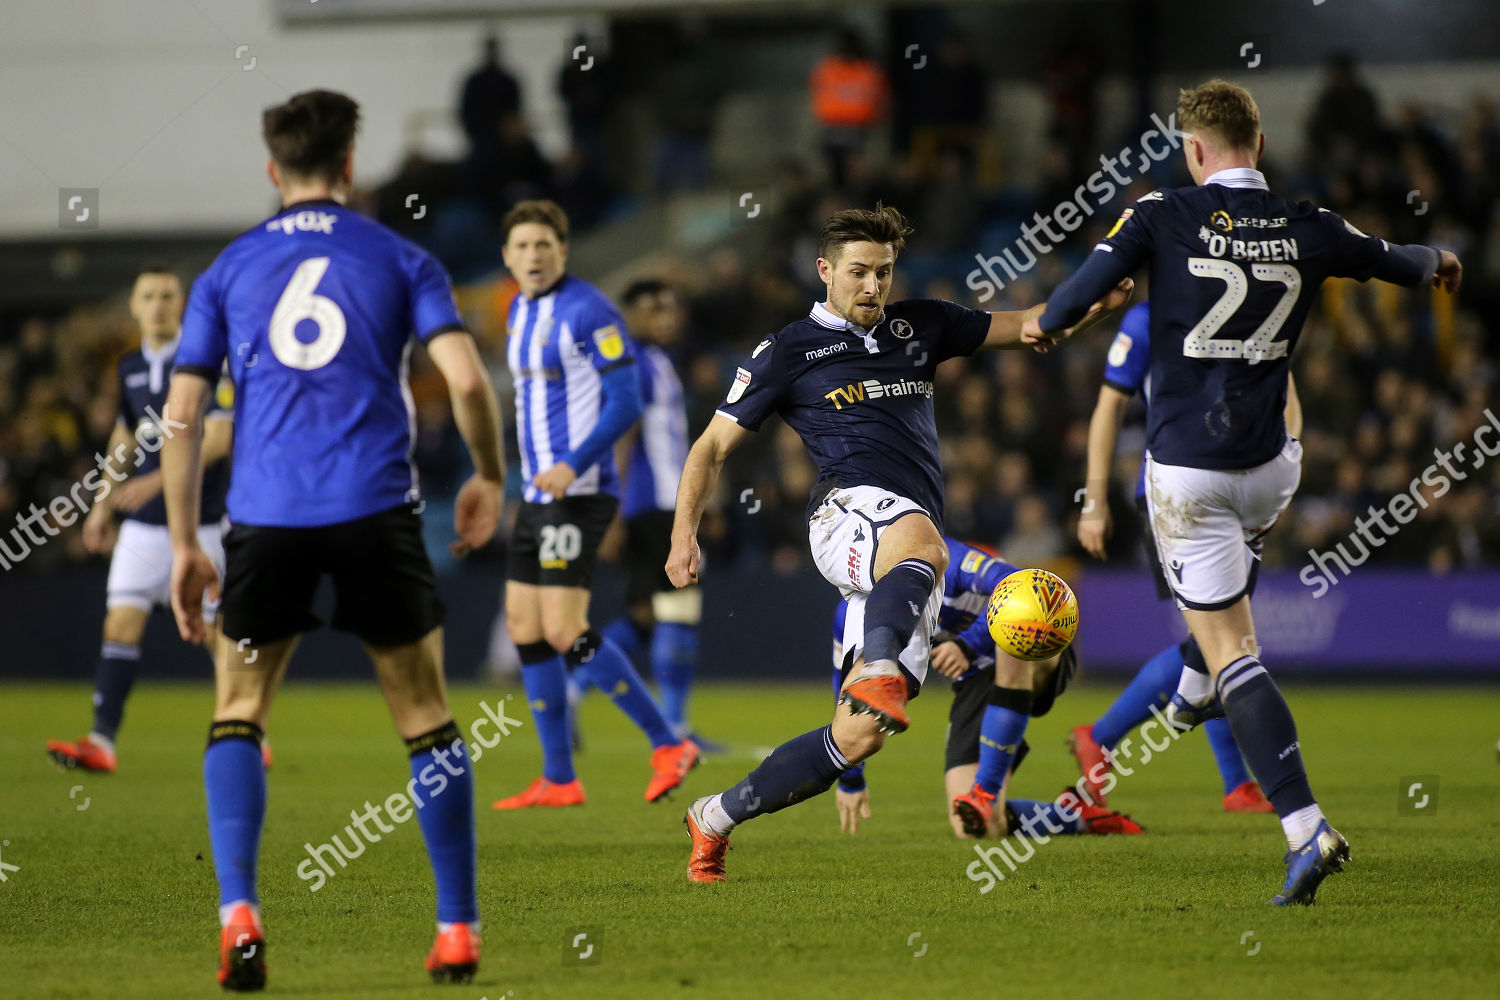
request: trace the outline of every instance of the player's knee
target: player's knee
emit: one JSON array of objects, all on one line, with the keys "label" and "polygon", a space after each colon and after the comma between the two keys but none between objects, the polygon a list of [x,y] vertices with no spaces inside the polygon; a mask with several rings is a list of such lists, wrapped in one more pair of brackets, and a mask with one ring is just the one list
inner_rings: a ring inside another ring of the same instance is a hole
[{"label": "player's knee", "polygon": [[836,720],[833,733],[834,740],[840,752],[851,765],[860,763],[872,756],[884,746],[886,736],[873,716],[863,715]]},{"label": "player's knee", "polygon": [[544,626],[544,639],[558,654],[566,654],[571,651],[586,629],[575,624],[570,624],[563,626]]},{"label": "player's knee", "polygon": [[102,635],[104,642],[133,646],[140,644],[144,630],[145,618],[136,608],[117,607],[107,610]]}]

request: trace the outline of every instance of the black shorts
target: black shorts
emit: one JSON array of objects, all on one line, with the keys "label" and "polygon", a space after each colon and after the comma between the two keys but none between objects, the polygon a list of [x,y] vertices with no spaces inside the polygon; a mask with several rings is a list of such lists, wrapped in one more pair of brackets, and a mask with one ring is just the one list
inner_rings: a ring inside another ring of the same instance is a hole
[{"label": "black shorts", "polygon": [[665,571],[665,565],[670,553],[672,528],[675,515],[673,511],[654,510],[638,514],[625,522],[624,562],[627,576],[626,601],[631,606],[649,602],[653,595],[675,590]]},{"label": "black shorts", "polygon": [[384,647],[403,645],[418,640],[443,622],[445,609],[437,593],[435,575],[423,543],[421,519],[414,505],[404,505],[357,520],[312,528],[233,525],[223,538],[226,566],[220,614],[224,635],[260,646],[305,632],[322,624],[311,608],[319,579],[325,574],[331,575],[336,601],[332,627],[353,633],[370,645]]},{"label": "black shorts", "polygon": [[507,579],[515,582],[543,586],[590,587],[599,547],[618,507],[618,499],[607,495],[567,497],[548,503],[523,503],[513,528],[507,560]]},{"label": "black shorts", "polygon": [[[979,760],[979,743],[984,713],[995,683],[995,669],[990,666],[971,676],[954,683],[945,751],[945,771],[961,766],[977,764]],[[1010,771],[1014,773],[1029,752],[1029,746],[1023,738],[1011,763]]]},{"label": "black shorts", "polygon": [[1143,535],[1143,541],[1159,600],[1173,599],[1174,594],[1165,576],[1155,538],[1147,501],[1144,495],[1136,497],[1136,507],[1139,514]]}]

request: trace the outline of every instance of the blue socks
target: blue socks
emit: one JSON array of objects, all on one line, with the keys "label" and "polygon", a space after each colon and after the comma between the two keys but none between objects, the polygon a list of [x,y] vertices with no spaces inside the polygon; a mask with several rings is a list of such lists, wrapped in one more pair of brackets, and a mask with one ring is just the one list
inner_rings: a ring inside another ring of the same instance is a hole
[{"label": "blue socks", "polygon": [[651,636],[651,632],[640,625],[628,614],[615,619],[603,629],[603,637],[612,642],[628,657],[634,659]]},{"label": "blue socks", "polygon": [[96,688],[93,696],[94,718],[92,731],[113,741],[121,724],[125,702],[133,685],[140,658],[140,646],[106,641],[102,644],[101,655],[96,668]]},{"label": "blue socks", "polygon": [[1006,804],[1014,814],[1019,835],[1026,836],[1029,832],[1043,836],[1077,834],[1081,831],[1082,821],[1075,809],[1069,818],[1055,802],[1044,802],[1036,800],[1007,798]]},{"label": "blue socks", "polygon": [[612,699],[617,706],[643,730],[654,748],[676,744],[681,741],[664,716],[627,657],[618,647],[592,629],[580,635],[564,658],[569,669],[580,666],[587,667],[591,682]]},{"label": "blue socks", "polygon": [[518,645],[522,668],[522,680],[543,753],[543,777],[556,784],[565,784],[576,779],[571,752],[565,661],[545,641]]},{"label": "blue socks", "polygon": [[1217,688],[1235,738],[1261,787],[1280,818],[1315,805],[1301,755],[1294,719],[1284,699],[1257,657],[1245,656],[1234,661],[1219,674]]},{"label": "blue socks", "polygon": [[756,768],[741,781],[720,796],[723,809],[736,824],[759,815],[768,814],[827,791],[851,765],[834,743],[830,726],[825,726],[796,737],[778,747]]},{"label": "blue socks", "polygon": [[980,757],[976,783],[985,791],[992,795],[997,794],[1008,773],[1029,721],[1033,695],[1031,689],[1015,689],[995,687],[991,690],[981,725],[979,753]]},{"label": "blue socks", "polygon": [[1151,707],[1164,708],[1176,688],[1184,663],[1184,658],[1181,644],[1175,644],[1159,652],[1144,664],[1130,683],[1092,727],[1092,737],[1103,748],[1113,750],[1124,736],[1151,716]]},{"label": "blue socks", "polygon": [[895,662],[910,640],[922,613],[936,585],[937,575],[934,567],[925,561],[913,558],[901,561],[876,582],[865,602],[864,658],[867,665],[882,661]]},{"label": "blue socks", "polygon": [[479,920],[476,879],[476,841],[472,767],[457,725],[451,721],[432,732],[406,741],[413,782],[409,785],[436,882],[436,920],[441,923],[471,923]]},{"label": "blue socks", "polygon": [[698,653],[698,631],[696,626],[677,623],[658,622],[655,626],[651,644],[651,661],[661,702],[662,711],[669,723],[679,732],[686,731],[687,704],[694,676]]},{"label": "blue socks", "polygon": [[258,853],[266,805],[266,779],[261,753],[262,729],[253,723],[240,721],[221,721],[212,723],[203,762],[210,841],[222,906],[241,900],[258,903],[257,882]]},{"label": "blue socks", "polygon": [[1226,719],[1212,719],[1202,726],[1215,758],[1226,795],[1251,779],[1238,744],[1235,739],[1230,725]]}]

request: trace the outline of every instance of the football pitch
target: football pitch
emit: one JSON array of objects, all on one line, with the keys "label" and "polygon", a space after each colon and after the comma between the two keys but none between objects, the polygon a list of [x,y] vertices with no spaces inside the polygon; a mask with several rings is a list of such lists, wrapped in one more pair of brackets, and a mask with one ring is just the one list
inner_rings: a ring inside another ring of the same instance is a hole
[{"label": "football pitch", "polygon": [[[526,722],[476,761],[483,961],[472,986],[433,986],[420,965],[433,936],[432,886],[416,822],[397,825],[319,887],[297,875],[307,849],[343,832],[351,814],[403,790],[410,774],[375,687],[298,683],[294,668],[269,727],[275,753],[260,870],[271,994],[312,998],[756,997],[1003,996],[1493,996],[1500,979],[1500,918],[1497,914],[1500,690],[1480,687],[1388,688],[1287,686],[1316,794],[1352,847],[1352,863],[1322,886],[1316,908],[1279,910],[1264,905],[1282,882],[1284,841],[1274,816],[1223,814],[1219,781],[1201,734],[1190,734],[1120,780],[1109,801],[1147,826],[1144,837],[1056,837],[985,893],[965,872],[976,859],[974,843],[953,838],[943,815],[941,748],[948,698],[938,683],[913,704],[913,730],[893,740],[869,767],[873,815],[853,838],[840,834],[832,795],[755,821],[734,834],[725,885],[688,884],[682,812],[690,798],[728,787],[774,744],[828,720],[827,686],[707,686],[694,695],[696,725],[735,750],[704,761],[670,803],[645,804],[648,744],[603,697],[593,694],[580,715],[586,742],[577,764],[590,799],[582,808],[496,814],[488,804],[539,774],[540,753],[519,691],[460,685],[450,695],[466,736],[484,701]],[[216,997],[217,900],[204,816],[201,759],[210,707],[209,687],[140,683],[127,710],[117,776],[60,771],[44,757],[44,740],[85,730],[90,690],[81,685],[0,685],[0,998]],[[1015,778],[1012,795],[1049,799],[1077,775],[1062,740],[1069,727],[1096,717],[1117,689],[1084,685],[1029,729],[1033,751]]]}]

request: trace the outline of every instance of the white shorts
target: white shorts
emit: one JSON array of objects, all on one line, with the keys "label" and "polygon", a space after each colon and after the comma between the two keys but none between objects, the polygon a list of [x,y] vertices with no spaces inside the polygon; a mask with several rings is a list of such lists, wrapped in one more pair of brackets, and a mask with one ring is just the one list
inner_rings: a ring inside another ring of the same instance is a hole
[{"label": "white shorts", "polygon": [[[863,648],[865,602],[874,584],[872,577],[879,537],[897,518],[916,511],[928,517],[924,508],[910,500],[877,487],[861,486],[833,490],[809,520],[809,543],[815,563],[826,579],[849,601],[843,630],[840,669],[847,669]],[[919,685],[924,681],[943,596],[943,579],[941,573],[909,643],[899,656],[900,664]]]},{"label": "white shorts", "polygon": [[1158,464],[1146,454],[1147,503],[1164,575],[1182,609],[1216,610],[1231,606],[1253,589],[1260,558],[1261,539],[1293,498],[1300,480],[1302,448],[1297,440],[1289,438],[1278,456],[1260,466],[1242,470],[1215,470]]},{"label": "white shorts", "polygon": [[[121,524],[111,560],[107,586],[107,608],[122,606],[139,608],[148,612],[156,606],[170,608],[170,579],[172,554],[167,527],[126,519]],[[199,527],[198,534],[200,545],[214,562],[222,584],[225,568],[221,524],[215,523]],[[212,602],[205,591],[204,621],[212,622],[216,616],[218,602]]]}]

